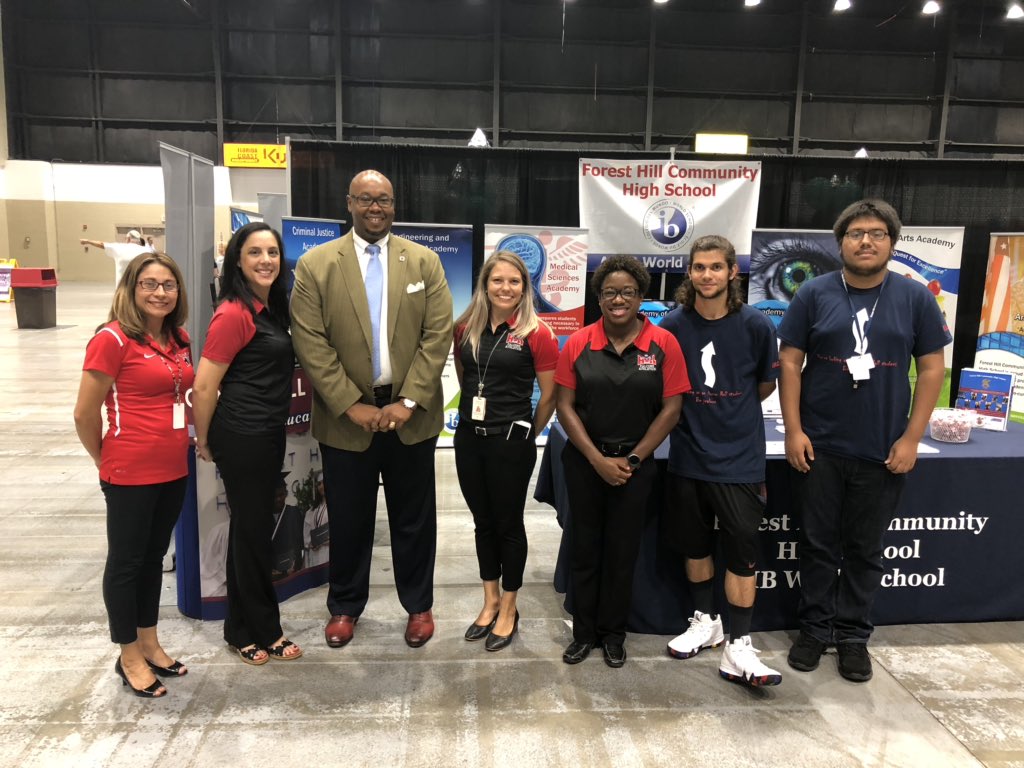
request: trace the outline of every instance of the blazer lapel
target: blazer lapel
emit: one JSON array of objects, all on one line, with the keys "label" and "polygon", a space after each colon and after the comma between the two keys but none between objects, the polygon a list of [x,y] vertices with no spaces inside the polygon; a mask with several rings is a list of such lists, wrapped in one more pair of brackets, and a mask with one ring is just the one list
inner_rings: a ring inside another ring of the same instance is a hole
[{"label": "blazer lapel", "polygon": [[340,246],[339,255],[343,279],[356,317],[364,336],[368,350],[372,345],[372,328],[369,315],[369,309],[365,286],[356,255],[352,237],[349,233],[343,240]]},{"label": "blazer lapel", "polygon": [[389,345],[394,336],[399,311],[405,296],[407,284],[408,255],[404,244],[393,235],[389,238],[388,257],[388,309],[387,330]]}]

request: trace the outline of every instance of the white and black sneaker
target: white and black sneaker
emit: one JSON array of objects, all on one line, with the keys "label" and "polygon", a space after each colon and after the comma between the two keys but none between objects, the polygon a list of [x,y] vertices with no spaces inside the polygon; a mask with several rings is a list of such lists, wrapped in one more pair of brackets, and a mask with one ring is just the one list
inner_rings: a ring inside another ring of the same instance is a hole
[{"label": "white and black sneaker", "polygon": [[758,657],[759,651],[752,646],[750,637],[748,635],[732,641],[726,645],[719,668],[720,674],[725,679],[746,684],[754,687],[771,686],[781,684],[781,674],[763,664]]},{"label": "white and black sneaker", "polygon": [[679,659],[690,658],[706,648],[719,647],[724,641],[724,633],[720,616],[713,619],[709,615],[696,610],[694,616],[689,619],[689,628],[682,634],[678,636],[668,643],[667,650],[672,657]]}]

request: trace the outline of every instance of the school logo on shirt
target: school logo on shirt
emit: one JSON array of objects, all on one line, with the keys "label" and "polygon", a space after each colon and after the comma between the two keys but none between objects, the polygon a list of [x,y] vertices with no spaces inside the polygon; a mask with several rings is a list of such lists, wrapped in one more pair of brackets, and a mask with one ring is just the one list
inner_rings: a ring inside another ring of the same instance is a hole
[{"label": "school logo on shirt", "polygon": [[521,337],[516,336],[510,333],[506,338],[505,348],[514,351],[521,351],[525,342],[525,340]]},{"label": "school logo on shirt", "polygon": [[655,355],[651,355],[637,354],[637,362],[638,370],[643,371],[657,371],[657,359]]}]

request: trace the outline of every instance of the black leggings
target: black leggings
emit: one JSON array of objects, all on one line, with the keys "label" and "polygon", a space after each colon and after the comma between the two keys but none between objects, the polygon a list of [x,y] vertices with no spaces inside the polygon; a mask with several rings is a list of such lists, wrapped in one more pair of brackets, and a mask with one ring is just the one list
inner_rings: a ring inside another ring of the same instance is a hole
[{"label": "black leggings", "polygon": [[187,476],[170,482],[135,486],[100,483],[106,500],[108,552],[103,577],[103,596],[108,615],[112,642],[129,645],[137,640],[137,629],[155,627],[158,619],[160,593],[162,584],[162,562],[169,545],[170,537],[181,510],[187,486]]}]

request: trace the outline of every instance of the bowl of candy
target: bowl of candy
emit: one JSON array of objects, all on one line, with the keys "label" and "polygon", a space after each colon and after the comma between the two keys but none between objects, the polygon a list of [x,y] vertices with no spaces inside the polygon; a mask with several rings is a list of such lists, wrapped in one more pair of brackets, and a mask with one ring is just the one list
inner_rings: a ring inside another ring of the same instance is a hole
[{"label": "bowl of candy", "polygon": [[964,443],[969,440],[971,429],[972,413],[963,409],[943,408],[935,408],[929,420],[930,436],[933,440],[950,443]]}]

